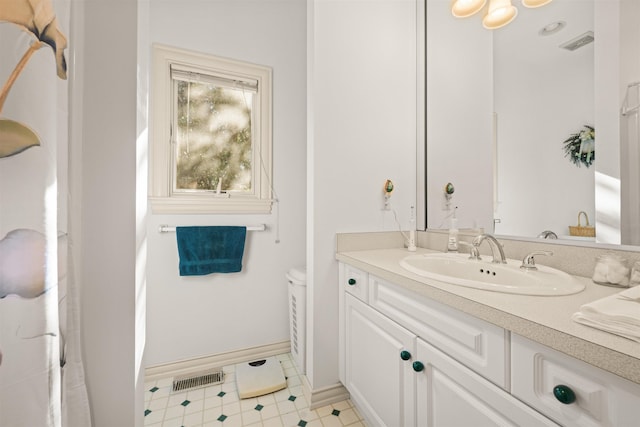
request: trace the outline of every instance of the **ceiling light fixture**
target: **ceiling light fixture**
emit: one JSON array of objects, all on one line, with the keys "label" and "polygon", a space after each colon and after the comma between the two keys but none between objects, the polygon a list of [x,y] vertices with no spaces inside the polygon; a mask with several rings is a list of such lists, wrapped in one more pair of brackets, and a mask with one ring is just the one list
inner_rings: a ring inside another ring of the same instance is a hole
[{"label": "ceiling light fixture", "polygon": [[[515,19],[518,13],[518,9],[512,5],[511,0],[489,0],[489,4],[488,9],[483,18],[483,26],[491,30],[500,28],[508,24]],[[473,15],[481,11],[487,3],[487,0],[451,0],[451,12],[453,16],[460,18],[465,18]],[[552,0],[521,0],[524,7],[531,8],[535,8],[549,4]]]},{"label": "ceiling light fixture", "polygon": [[531,8],[535,8],[546,5],[547,4],[551,2],[553,0],[522,0],[522,4],[526,7]]},{"label": "ceiling light fixture", "polygon": [[566,26],[566,22],[562,21],[556,21],[549,24],[548,24],[541,29],[539,30],[538,34],[541,36],[548,36],[556,33],[560,31]]},{"label": "ceiling light fixture", "polygon": [[511,0],[491,0],[489,4],[489,8],[487,13],[483,19],[483,26],[488,29],[498,29],[510,23],[518,15],[518,10],[511,4]]},{"label": "ceiling light fixture", "polygon": [[487,0],[452,0],[451,5],[451,9],[453,16],[460,18],[468,17],[480,11],[486,4]]}]

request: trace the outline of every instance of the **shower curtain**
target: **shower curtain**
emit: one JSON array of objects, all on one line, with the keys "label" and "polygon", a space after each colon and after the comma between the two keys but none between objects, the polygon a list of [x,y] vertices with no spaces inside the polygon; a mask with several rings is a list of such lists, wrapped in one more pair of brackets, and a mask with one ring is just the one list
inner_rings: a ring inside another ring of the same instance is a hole
[{"label": "shower curtain", "polygon": [[75,237],[69,233],[68,210],[68,153],[69,149],[67,57],[71,0],[0,0],[0,426],[83,426],[91,426],[90,416],[79,343],[79,313],[77,287],[69,254]]}]

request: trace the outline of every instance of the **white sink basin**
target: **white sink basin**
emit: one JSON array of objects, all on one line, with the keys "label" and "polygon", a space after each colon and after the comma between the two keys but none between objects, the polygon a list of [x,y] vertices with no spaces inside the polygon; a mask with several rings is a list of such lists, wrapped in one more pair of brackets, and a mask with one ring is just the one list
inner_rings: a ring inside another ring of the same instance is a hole
[{"label": "white sink basin", "polygon": [[492,256],[484,256],[483,260],[470,260],[468,254],[456,253],[433,253],[431,254],[418,254],[407,256],[399,262],[401,267],[415,274],[432,279],[457,285],[496,292],[529,295],[567,295],[581,292],[586,287],[570,275],[559,270],[541,265],[537,265],[538,271],[529,271],[520,269],[521,261],[508,259],[506,264],[495,264],[491,262]]}]

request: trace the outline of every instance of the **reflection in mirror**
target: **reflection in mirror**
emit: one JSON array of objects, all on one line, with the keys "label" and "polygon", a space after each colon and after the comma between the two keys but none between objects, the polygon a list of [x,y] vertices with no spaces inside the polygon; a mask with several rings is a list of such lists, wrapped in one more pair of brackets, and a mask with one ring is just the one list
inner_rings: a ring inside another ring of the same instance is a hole
[{"label": "reflection in mirror", "polygon": [[[482,13],[461,20],[452,16],[449,0],[427,0],[426,11],[426,111],[426,215],[428,228],[448,228],[454,215],[460,228],[478,228],[498,235],[535,238],[547,231],[553,232],[558,238],[640,246],[640,128],[638,116],[640,85],[632,85],[640,80],[640,4],[637,0],[556,0],[541,8],[529,9],[514,1],[519,10],[518,17],[505,27],[491,31],[482,27]],[[451,181],[455,186],[455,193],[447,197],[444,186]],[[596,237],[589,235],[593,225]],[[595,133],[597,144],[591,139]]]}]

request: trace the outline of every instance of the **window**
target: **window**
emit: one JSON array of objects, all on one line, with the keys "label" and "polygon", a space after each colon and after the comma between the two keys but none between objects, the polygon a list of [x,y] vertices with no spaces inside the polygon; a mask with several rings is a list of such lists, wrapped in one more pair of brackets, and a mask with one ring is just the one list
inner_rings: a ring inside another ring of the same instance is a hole
[{"label": "window", "polygon": [[271,127],[271,68],[263,66],[157,45],[153,46],[151,106],[150,201],[154,213],[266,213],[271,211],[272,154]]}]

